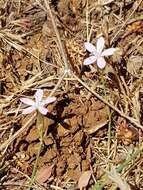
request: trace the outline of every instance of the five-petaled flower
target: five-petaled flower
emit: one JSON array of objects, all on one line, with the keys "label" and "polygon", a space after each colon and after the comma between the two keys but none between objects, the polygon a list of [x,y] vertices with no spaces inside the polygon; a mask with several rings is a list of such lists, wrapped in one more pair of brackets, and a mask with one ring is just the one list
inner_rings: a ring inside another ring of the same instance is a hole
[{"label": "five-petaled flower", "polygon": [[22,114],[28,114],[34,111],[34,110],[38,110],[41,114],[46,115],[48,111],[48,109],[44,107],[47,104],[49,104],[55,101],[56,99],[56,97],[48,97],[44,100],[42,100],[43,96],[43,91],[42,89],[38,89],[35,94],[34,96],[35,98],[35,103],[32,99],[26,98],[20,98],[21,102],[22,102],[30,106],[30,107],[23,109]]},{"label": "five-petaled flower", "polygon": [[83,64],[85,65],[89,65],[97,61],[97,66],[102,69],[105,67],[106,64],[106,60],[105,62],[104,55],[105,57],[108,56],[113,55],[116,50],[116,48],[112,48],[106,49],[103,51],[105,41],[103,37],[101,37],[97,39],[97,42],[96,47],[92,44],[88,42],[86,42],[84,43],[86,50],[87,50],[91,53],[89,57],[85,59]]}]

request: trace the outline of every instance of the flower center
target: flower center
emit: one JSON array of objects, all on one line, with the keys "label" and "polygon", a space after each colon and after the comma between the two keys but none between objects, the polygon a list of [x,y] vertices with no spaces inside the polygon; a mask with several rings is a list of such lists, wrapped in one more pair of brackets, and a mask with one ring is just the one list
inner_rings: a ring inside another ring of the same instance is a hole
[{"label": "flower center", "polygon": [[100,56],[101,58],[101,53],[100,53],[96,51],[97,52],[93,52],[93,55],[97,57],[97,60]]}]

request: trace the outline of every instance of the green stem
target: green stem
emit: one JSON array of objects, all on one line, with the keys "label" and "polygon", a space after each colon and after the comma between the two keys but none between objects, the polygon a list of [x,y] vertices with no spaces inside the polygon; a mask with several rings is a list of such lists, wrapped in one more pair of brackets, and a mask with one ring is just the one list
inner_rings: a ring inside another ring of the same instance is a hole
[{"label": "green stem", "polygon": [[112,114],[110,108],[108,108],[108,115],[109,119],[108,128],[108,144],[107,142],[108,148],[107,147],[108,152],[108,157],[110,153],[111,141],[111,118]]},{"label": "green stem", "polygon": [[38,163],[42,147],[43,143],[43,132],[44,122],[44,118],[42,114],[38,112],[37,113],[37,119],[36,126],[39,132],[39,136],[40,144],[38,148],[38,153],[37,151],[36,159],[33,169],[31,177],[31,180],[30,185],[28,190],[31,190],[31,188],[34,182],[35,182],[35,178],[37,170]]},{"label": "green stem", "polygon": [[105,80],[103,71],[101,71],[101,84],[103,84],[104,95],[105,99],[107,99],[106,94],[106,93]]}]

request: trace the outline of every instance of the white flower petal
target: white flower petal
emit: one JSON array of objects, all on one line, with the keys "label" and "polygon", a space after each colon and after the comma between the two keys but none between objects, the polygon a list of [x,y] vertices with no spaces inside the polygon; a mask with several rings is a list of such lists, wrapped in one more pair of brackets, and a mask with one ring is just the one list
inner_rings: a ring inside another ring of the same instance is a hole
[{"label": "white flower petal", "polygon": [[98,53],[101,53],[104,47],[104,45],[105,41],[103,37],[101,37],[97,39],[97,43],[96,48]]},{"label": "white flower petal", "polygon": [[29,107],[25,109],[22,110],[22,114],[28,114],[34,111],[35,109],[35,107],[31,107],[33,106]]},{"label": "white flower petal", "polygon": [[34,105],[36,103],[34,101],[28,98],[20,98],[20,101],[24,103],[25,104],[30,105]]},{"label": "white flower petal", "polygon": [[99,57],[97,60],[97,64],[100,69],[103,69],[105,67],[106,63],[105,59],[103,57]]},{"label": "white flower petal", "polygon": [[111,48],[104,50],[101,55],[102,56],[108,56],[113,55],[116,50],[116,48]]},{"label": "white flower petal", "polygon": [[84,45],[86,49],[87,50],[91,53],[96,52],[97,51],[94,45],[88,42],[85,42]]},{"label": "white flower petal", "polygon": [[35,94],[34,96],[36,100],[36,103],[38,103],[42,100],[43,94],[43,90],[42,89],[38,89]]},{"label": "white flower petal", "polygon": [[56,101],[56,97],[47,97],[46,99],[41,102],[45,104],[43,105],[48,104],[49,104],[55,101]]},{"label": "white flower petal", "polygon": [[41,114],[46,115],[48,111],[49,110],[43,107],[44,106],[39,106],[38,109]]},{"label": "white flower petal", "polygon": [[97,56],[91,56],[87,58],[86,58],[83,63],[85,65],[89,65],[93,63],[97,60]]}]

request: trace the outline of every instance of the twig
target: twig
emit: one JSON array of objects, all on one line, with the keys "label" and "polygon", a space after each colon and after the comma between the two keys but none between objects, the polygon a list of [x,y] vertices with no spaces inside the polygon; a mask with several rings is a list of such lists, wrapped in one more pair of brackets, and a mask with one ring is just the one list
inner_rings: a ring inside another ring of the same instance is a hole
[{"label": "twig", "polygon": [[[4,189],[4,186],[10,186],[11,189],[13,185],[14,186],[20,186],[20,188],[25,187],[29,188],[28,187],[30,186],[22,183],[24,182],[18,183],[19,182],[13,183],[15,182],[11,183],[13,182],[6,182],[2,184],[0,184],[0,187],[3,187]],[[37,187],[32,186],[32,188],[37,189]]]},{"label": "twig", "polygon": [[118,109],[118,108],[111,104],[106,100],[94,91],[89,87],[88,87],[86,83],[85,83],[80,79],[73,73],[72,72],[73,77],[81,84],[97,98],[107,105],[113,110],[117,112],[119,115],[123,117],[129,121],[137,127],[143,130],[143,126],[137,122],[136,121],[134,118],[128,116],[124,113]]},{"label": "twig", "polygon": [[56,25],[55,20],[49,5],[49,1],[45,0],[44,0],[46,7],[47,11],[46,11],[48,15],[49,13],[52,22],[53,28],[54,30],[58,41],[59,49],[61,53],[63,59],[64,65],[65,68],[63,69],[68,70],[69,69],[68,62],[65,51],[63,47],[63,44],[62,44],[60,36]]}]

